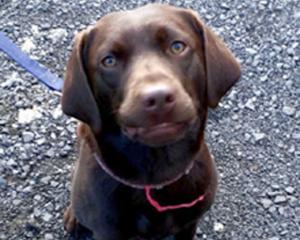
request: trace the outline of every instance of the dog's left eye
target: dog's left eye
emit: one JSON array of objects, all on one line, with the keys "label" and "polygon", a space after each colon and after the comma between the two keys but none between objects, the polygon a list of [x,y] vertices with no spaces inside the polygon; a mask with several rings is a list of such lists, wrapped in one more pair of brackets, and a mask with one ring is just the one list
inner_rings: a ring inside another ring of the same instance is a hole
[{"label": "dog's left eye", "polygon": [[117,62],[116,57],[113,56],[113,55],[109,55],[107,56],[101,61],[104,66],[107,67],[113,67],[115,66]]},{"label": "dog's left eye", "polygon": [[170,49],[173,54],[178,54],[182,52],[183,52],[186,47],[186,44],[180,41],[175,41],[171,44]]}]

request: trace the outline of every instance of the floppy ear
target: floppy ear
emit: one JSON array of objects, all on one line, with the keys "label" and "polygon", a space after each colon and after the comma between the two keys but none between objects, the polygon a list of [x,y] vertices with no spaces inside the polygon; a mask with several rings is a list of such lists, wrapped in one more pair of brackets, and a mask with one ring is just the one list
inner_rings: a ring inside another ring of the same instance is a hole
[{"label": "floppy ear", "polygon": [[189,14],[192,15],[194,24],[203,47],[206,67],[207,89],[207,94],[208,106],[212,108],[216,108],[220,100],[231,87],[239,80],[241,73],[240,66],[236,59],[231,52],[224,43],[210,28],[205,25],[198,15],[198,14],[190,10],[189,9]]},{"label": "floppy ear", "polygon": [[93,129],[94,133],[99,133],[101,126],[100,114],[98,109],[97,104],[92,91],[90,87],[87,75],[85,71],[84,60],[84,49],[90,30],[85,30],[77,34],[73,48],[72,52],[67,65],[61,101],[62,107],[63,112],[68,115],[76,118],[89,125]]}]

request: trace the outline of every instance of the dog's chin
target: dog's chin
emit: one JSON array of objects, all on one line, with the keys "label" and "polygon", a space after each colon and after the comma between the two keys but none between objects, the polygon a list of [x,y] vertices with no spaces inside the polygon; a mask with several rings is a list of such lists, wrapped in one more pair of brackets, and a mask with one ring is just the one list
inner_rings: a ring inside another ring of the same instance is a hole
[{"label": "dog's chin", "polygon": [[191,126],[193,121],[186,121],[178,123],[166,122],[151,126],[146,127],[142,126],[136,127],[131,127],[127,126],[123,127],[123,131],[128,137],[134,141],[140,142],[142,144],[152,147],[160,147],[172,144],[184,138],[188,130]]}]

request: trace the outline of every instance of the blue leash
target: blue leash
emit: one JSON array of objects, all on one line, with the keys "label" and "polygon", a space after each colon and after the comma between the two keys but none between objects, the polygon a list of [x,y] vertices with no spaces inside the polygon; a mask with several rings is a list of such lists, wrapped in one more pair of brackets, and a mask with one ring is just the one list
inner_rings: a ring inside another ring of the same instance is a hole
[{"label": "blue leash", "polygon": [[50,72],[49,70],[32,59],[26,54],[15,44],[2,32],[0,30],[0,49],[13,59],[20,65],[29,72],[36,77],[40,81],[50,88],[50,89],[58,91],[61,91],[63,84],[63,80]]}]

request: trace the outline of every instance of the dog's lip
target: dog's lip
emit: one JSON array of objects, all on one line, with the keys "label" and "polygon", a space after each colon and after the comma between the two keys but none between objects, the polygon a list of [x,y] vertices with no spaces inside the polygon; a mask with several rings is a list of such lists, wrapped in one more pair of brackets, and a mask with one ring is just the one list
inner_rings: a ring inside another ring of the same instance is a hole
[{"label": "dog's lip", "polygon": [[148,127],[125,127],[125,130],[131,135],[136,135],[136,134],[145,136],[152,137],[158,136],[166,134],[173,134],[181,129],[185,124],[183,123],[169,123],[165,122],[160,124]]},{"label": "dog's lip", "polygon": [[128,137],[132,138],[150,145],[160,145],[168,143],[173,141],[177,139],[181,136],[182,136],[186,129],[189,124],[189,120],[184,122],[165,122],[151,126],[144,127],[140,126],[136,127],[137,126],[127,126],[123,127],[123,130]]}]

